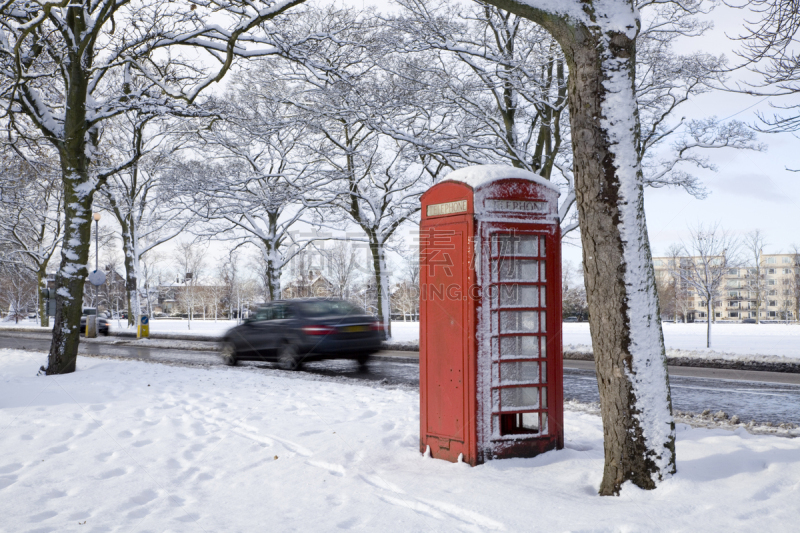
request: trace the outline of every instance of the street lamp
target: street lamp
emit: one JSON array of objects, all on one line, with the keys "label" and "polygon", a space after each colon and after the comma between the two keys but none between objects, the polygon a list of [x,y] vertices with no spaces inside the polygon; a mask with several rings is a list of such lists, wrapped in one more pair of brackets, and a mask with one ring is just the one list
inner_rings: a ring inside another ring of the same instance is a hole
[{"label": "street lamp", "polygon": [[104,273],[99,270],[99,226],[98,222],[101,217],[100,213],[94,213],[93,218],[96,223],[96,228],[95,232],[96,236],[96,267],[94,271],[89,274],[88,278],[91,284],[97,287],[104,284],[106,281],[106,277]]},{"label": "street lamp", "polygon": [[99,265],[98,267],[99,261],[99,221],[102,215],[98,212],[93,214],[93,218],[96,223],[96,232],[95,230],[96,238],[96,266],[95,271],[99,270]]}]

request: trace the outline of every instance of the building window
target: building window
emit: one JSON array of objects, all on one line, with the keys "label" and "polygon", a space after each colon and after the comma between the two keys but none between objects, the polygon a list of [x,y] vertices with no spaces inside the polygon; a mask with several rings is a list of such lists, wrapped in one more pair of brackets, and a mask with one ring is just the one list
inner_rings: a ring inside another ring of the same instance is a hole
[{"label": "building window", "polygon": [[771,268],[767,270],[768,275],[769,274],[774,274],[776,273],[776,269],[775,268]]},{"label": "building window", "polygon": [[770,285],[776,285],[776,280],[772,279],[768,280],[767,279],[767,284]]},{"label": "building window", "polygon": [[739,313],[737,312],[730,312],[729,315],[730,318],[738,318]]},{"label": "building window", "polygon": [[788,257],[783,257],[782,259],[782,263],[787,264],[789,264],[791,261],[792,260]]},{"label": "building window", "polygon": [[736,276],[738,275],[738,269],[737,269],[734,268],[729,270],[729,275]]},{"label": "building window", "polygon": [[792,269],[788,268],[784,268],[783,270],[783,274],[790,274],[792,273]]},{"label": "building window", "polygon": [[716,312],[715,315],[716,318],[721,318],[721,314],[720,312]]},{"label": "building window", "polygon": [[756,318],[758,315],[758,313],[756,312],[750,312],[750,317],[752,318]]},{"label": "building window", "polygon": [[775,264],[776,262],[776,258],[774,257],[769,257],[766,262],[769,264]]},{"label": "building window", "polygon": [[769,311],[768,313],[768,317],[770,318],[774,318],[777,317],[777,312],[775,311]]},{"label": "building window", "polygon": [[773,307],[777,307],[777,301],[775,300],[769,300],[768,305],[768,306]]}]

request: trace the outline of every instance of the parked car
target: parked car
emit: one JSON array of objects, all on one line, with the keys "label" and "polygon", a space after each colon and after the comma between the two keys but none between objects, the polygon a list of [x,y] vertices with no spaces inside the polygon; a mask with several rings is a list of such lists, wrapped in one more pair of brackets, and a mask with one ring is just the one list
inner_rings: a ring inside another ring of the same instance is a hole
[{"label": "parked car", "polygon": [[108,311],[98,312],[97,308],[85,307],[82,310],[82,315],[80,323],[80,333],[85,335],[86,327],[86,317],[92,315],[97,315],[97,331],[102,334],[107,335],[109,330],[109,320],[112,314]]},{"label": "parked car", "polygon": [[[104,335],[108,335],[109,331],[109,319],[102,314],[96,318],[97,332]],[[80,322],[80,334],[85,334],[86,330],[86,325],[87,315],[82,315]]]},{"label": "parked car", "polygon": [[579,321],[578,317],[572,316],[570,316],[563,319],[563,322],[577,322]]},{"label": "parked car", "polygon": [[304,362],[323,359],[354,359],[364,368],[372,354],[380,350],[384,335],[382,324],[362,309],[343,300],[323,299],[297,299],[276,301],[262,306],[244,323],[227,331],[221,345],[221,356],[228,365],[234,365],[241,360],[277,361],[282,368],[289,370],[298,369]]}]

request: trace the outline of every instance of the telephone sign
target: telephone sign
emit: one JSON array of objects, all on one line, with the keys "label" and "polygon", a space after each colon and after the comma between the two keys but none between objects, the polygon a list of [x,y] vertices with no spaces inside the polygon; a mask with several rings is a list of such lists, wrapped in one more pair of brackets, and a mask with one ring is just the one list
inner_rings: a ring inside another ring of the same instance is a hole
[{"label": "telephone sign", "polygon": [[535,174],[511,167],[488,165],[457,170],[422,195],[422,218],[420,226],[420,451],[429,449],[433,457],[476,464],[496,458],[528,457],[563,446],[563,381],[561,325],[561,266],[557,187]]}]

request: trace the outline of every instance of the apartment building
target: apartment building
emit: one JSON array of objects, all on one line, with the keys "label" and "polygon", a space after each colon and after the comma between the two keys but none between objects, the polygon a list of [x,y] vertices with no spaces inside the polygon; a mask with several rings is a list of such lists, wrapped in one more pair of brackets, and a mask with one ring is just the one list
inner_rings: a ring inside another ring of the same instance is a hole
[{"label": "apartment building", "polygon": [[[798,297],[800,293],[800,257],[794,254],[762,254],[760,269],[748,264],[728,268],[713,301],[714,320],[735,322],[761,320],[766,321],[781,320],[798,320]],[[689,322],[708,320],[705,298],[699,296],[693,288],[682,282],[677,274],[681,265],[697,258],[681,257],[653,257],[654,266],[662,302],[663,319],[671,320],[677,317]]]}]

